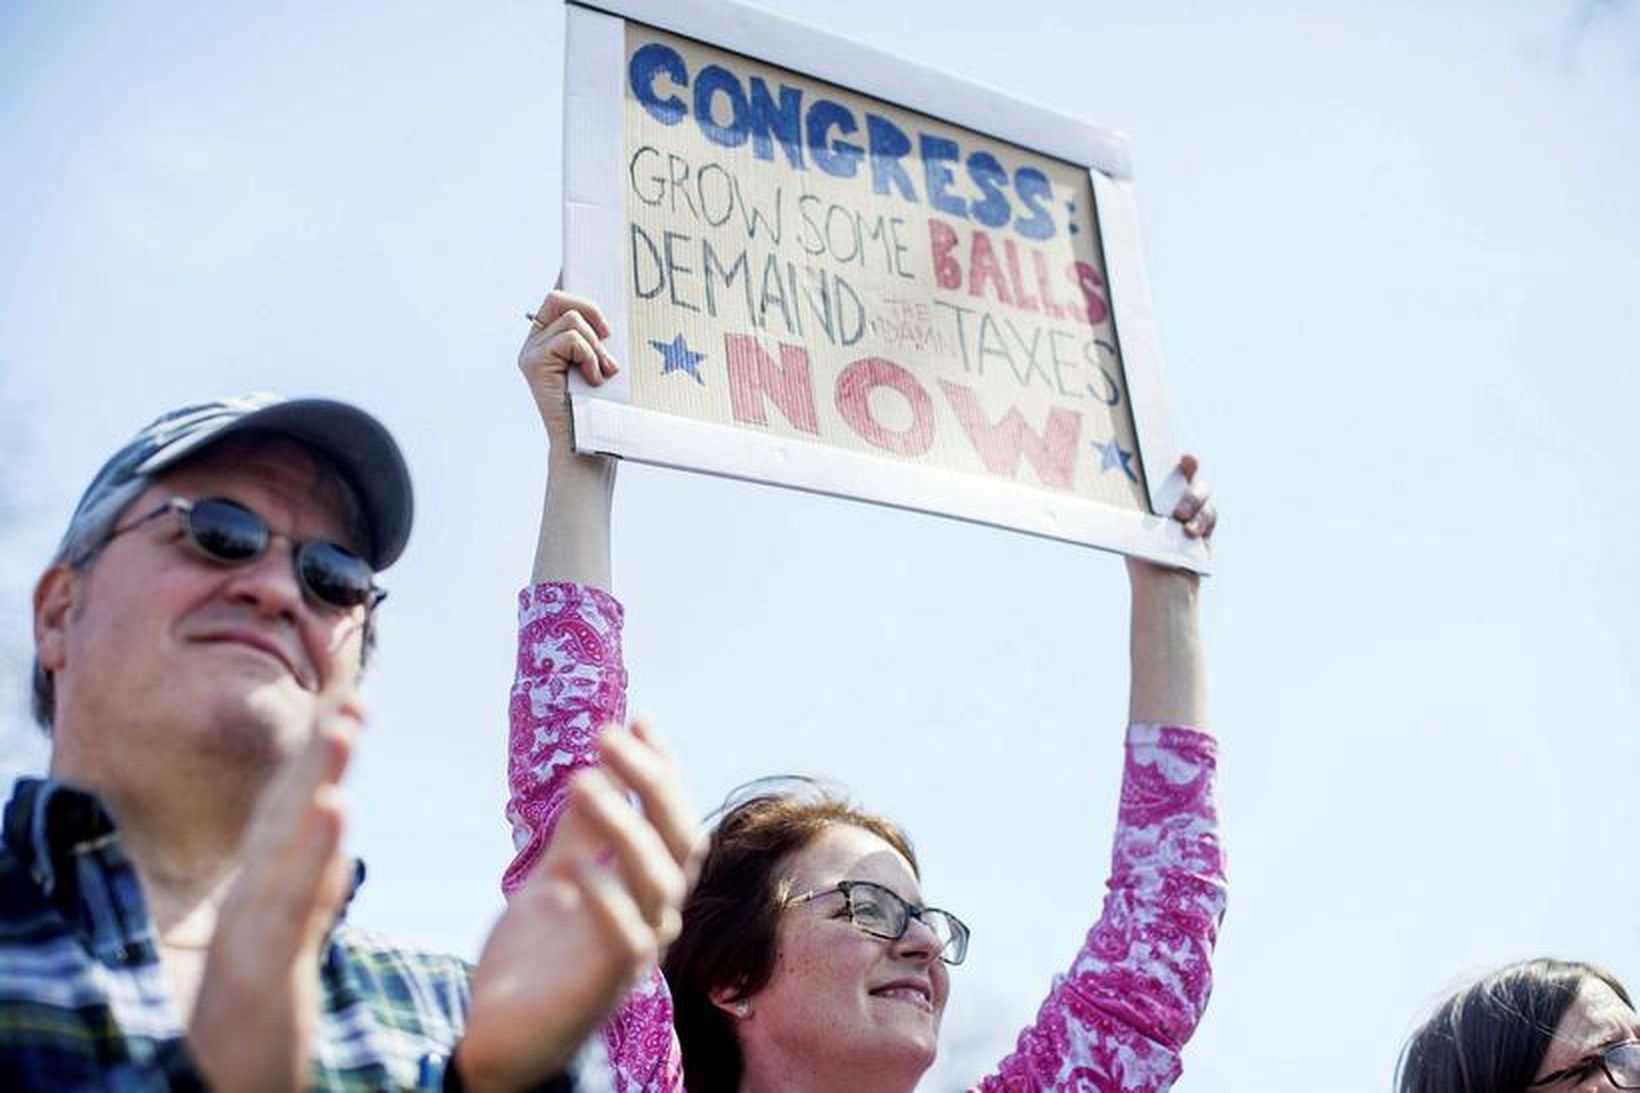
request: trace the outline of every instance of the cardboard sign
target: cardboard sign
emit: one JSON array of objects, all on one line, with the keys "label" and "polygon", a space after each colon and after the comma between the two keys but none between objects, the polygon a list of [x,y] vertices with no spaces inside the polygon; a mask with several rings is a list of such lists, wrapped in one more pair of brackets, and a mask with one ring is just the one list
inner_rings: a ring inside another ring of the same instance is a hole
[{"label": "cardboard sign", "polygon": [[[1206,553],[1153,512],[1169,512],[1178,489],[1142,285],[1121,140],[741,7],[614,4],[628,19],[570,5],[566,142],[566,286],[612,304],[613,351],[624,367],[616,383],[573,389],[577,448],[918,509],[1079,541],[1205,571]],[[1056,148],[1020,141],[1061,126]]]}]

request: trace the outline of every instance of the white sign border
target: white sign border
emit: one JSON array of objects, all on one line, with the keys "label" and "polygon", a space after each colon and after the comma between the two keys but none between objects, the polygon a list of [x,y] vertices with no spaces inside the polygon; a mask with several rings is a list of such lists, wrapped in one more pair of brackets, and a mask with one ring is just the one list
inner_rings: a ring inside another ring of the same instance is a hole
[{"label": "white sign border", "polygon": [[941,469],[736,428],[733,446],[723,443],[726,427],[632,407],[626,370],[597,389],[570,375],[576,449],[949,516],[1115,551],[1206,574],[1211,570],[1210,552],[1167,517],[1183,490],[1139,243],[1126,138],[775,15],[721,0],[602,0],[596,7],[566,2],[564,123],[564,285],[603,304],[619,360],[630,361],[630,320],[625,279],[624,123],[625,21],[639,22],[830,83],[1088,168],[1092,180],[1113,314],[1151,506],[1158,516]]}]

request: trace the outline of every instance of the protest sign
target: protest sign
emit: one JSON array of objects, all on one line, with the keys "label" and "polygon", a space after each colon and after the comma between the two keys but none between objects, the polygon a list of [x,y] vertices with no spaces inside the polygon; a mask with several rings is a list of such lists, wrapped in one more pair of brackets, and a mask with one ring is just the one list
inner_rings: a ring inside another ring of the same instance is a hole
[{"label": "protest sign", "polygon": [[565,177],[565,286],[607,303],[621,374],[603,387],[572,386],[577,449],[908,507],[1099,546],[1206,572],[1207,553],[1165,518],[1181,490],[1138,248],[1124,140],[1114,135],[746,7],[620,0],[594,9],[568,4]]}]

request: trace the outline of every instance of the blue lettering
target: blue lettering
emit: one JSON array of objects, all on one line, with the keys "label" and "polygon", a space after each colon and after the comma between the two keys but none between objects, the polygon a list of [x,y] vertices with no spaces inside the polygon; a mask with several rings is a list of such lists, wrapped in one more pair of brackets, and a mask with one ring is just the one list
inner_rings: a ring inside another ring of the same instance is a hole
[{"label": "blue lettering", "polygon": [[1036,240],[1045,240],[1053,237],[1055,230],[1053,218],[1042,202],[1052,200],[1052,186],[1050,180],[1039,170],[1029,167],[1021,167],[1015,172],[1014,183],[1021,202],[1033,214],[1030,218],[1017,218],[1013,228],[1023,237]]},{"label": "blue lettering", "polygon": [[1011,206],[1004,191],[1008,184],[1008,176],[998,160],[988,152],[976,151],[967,158],[968,174],[982,194],[982,199],[971,203],[970,210],[972,217],[986,227],[995,228],[1006,225],[1011,216]]},{"label": "blue lettering", "polygon": [[911,143],[907,135],[890,121],[869,113],[866,118],[871,152],[872,184],[875,194],[888,194],[891,179],[897,186],[901,197],[908,201],[915,202],[919,199],[909,176],[900,162],[900,158],[910,151]]},{"label": "blue lettering", "polygon": [[803,170],[801,126],[801,91],[792,87],[781,84],[779,104],[775,104],[766,83],[761,77],[754,76],[749,79],[750,93],[750,126],[755,156],[760,159],[769,160],[773,158],[773,138],[778,139],[791,166],[796,169]]},{"label": "blue lettering", "polygon": [[686,109],[684,101],[675,95],[668,98],[659,98],[654,87],[656,74],[662,70],[670,77],[674,85],[681,88],[688,86],[688,75],[683,59],[673,48],[660,43],[648,43],[636,50],[629,63],[629,82],[634,96],[651,116],[664,125],[676,125],[684,116]]},{"label": "blue lettering", "polygon": [[968,204],[966,200],[948,192],[948,187],[954,179],[948,163],[957,161],[960,153],[957,142],[923,133],[920,136],[920,152],[924,165],[925,177],[929,204],[947,214],[964,219],[968,218]]},{"label": "blue lettering", "polygon": [[814,102],[808,110],[806,122],[808,144],[813,161],[825,173],[842,178],[854,177],[864,152],[859,146],[840,140],[828,143],[828,131],[834,127],[843,134],[855,132],[858,124],[848,109],[831,100],[821,99]]},{"label": "blue lettering", "polygon": [[[691,76],[682,54],[669,45],[651,41],[634,50],[627,67],[630,93],[650,116],[667,127],[679,124],[691,108],[682,92],[690,92],[696,122],[705,138],[724,147],[739,147],[750,141],[755,157],[766,162],[777,161],[776,143],[791,169],[805,170],[804,144],[815,166],[829,176],[845,179],[858,177],[861,162],[869,153],[872,192],[915,203],[921,199],[904,161],[914,151],[911,136],[895,122],[874,113],[865,113],[864,147],[845,138],[860,131],[859,119],[847,106],[821,97],[804,106],[802,89],[752,76],[745,83],[724,65],[707,65]],[[1008,171],[993,153],[977,149],[964,158],[958,141],[917,131],[916,151],[922,161],[923,185],[930,208],[946,216],[973,220],[987,228],[1011,227],[1022,238],[1041,242],[1056,235],[1053,183],[1042,170],[1026,166],[1013,171],[1011,191]],[[953,166],[963,162],[975,196],[964,196]]]},{"label": "blue lettering", "polygon": [[[734,147],[745,143],[749,135],[748,124],[750,109],[745,95],[735,75],[719,65],[708,65],[696,74],[694,104],[696,121],[703,134],[714,142],[727,147]],[[731,117],[728,125],[719,125],[713,113],[713,99],[718,96],[726,97],[730,103]]]}]

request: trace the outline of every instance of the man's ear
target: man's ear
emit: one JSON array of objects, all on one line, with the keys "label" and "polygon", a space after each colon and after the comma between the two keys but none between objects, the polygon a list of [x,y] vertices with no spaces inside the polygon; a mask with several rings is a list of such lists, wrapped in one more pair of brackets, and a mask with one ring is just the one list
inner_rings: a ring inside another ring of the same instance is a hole
[{"label": "man's ear", "polygon": [[66,661],[67,638],[66,633],[83,590],[80,575],[65,563],[55,563],[42,574],[35,586],[33,596],[33,615],[35,654],[40,665],[47,673],[60,670]]}]

